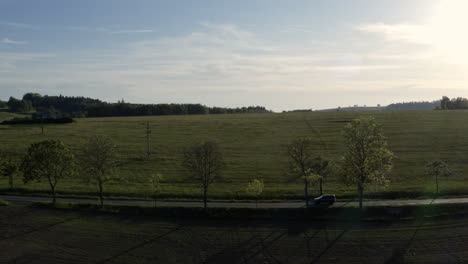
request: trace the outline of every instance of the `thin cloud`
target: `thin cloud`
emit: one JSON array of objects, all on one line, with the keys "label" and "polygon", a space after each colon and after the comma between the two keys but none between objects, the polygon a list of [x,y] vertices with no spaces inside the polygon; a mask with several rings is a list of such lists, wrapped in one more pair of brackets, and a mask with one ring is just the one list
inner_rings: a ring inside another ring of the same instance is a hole
[{"label": "thin cloud", "polygon": [[371,24],[367,24],[356,26],[355,29],[363,32],[379,34],[389,41],[402,41],[420,44],[431,44],[431,31],[429,27],[425,25],[409,24],[396,24],[374,23]]},{"label": "thin cloud", "polygon": [[17,41],[7,38],[3,38],[0,42],[0,43],[4,44],[19,45],[24,45],[29,43],[25,41]]},{"label": "thin cloud", "polygon": [[36,30],[41,28],[35,25],[30,24],[22,23],[7,21],[0,21],[0,25],[4,26],[20,28],[25,29],[32,29]]},{"label": "thin cloud", "polygon": [[110,34],[131,34],[146,33],[150,33],[154,32],[154,30],[148,29],[135,29],[131,30],[119,30],[110,32]]}]

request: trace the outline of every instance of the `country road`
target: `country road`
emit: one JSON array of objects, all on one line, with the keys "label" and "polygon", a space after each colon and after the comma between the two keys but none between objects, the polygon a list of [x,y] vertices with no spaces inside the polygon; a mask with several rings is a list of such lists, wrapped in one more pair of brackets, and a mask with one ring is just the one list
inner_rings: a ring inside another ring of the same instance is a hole
[{"label": "country road", "polygon": [[[386,200],[364,201],[364,206],[388,206],[411,205],[445,204],[462,203],[468,203],[468,198],[441,198],[439,199],[402,200]],[[50,197],[18,196],[6,195],[0,195],[0,200],[4,200],[12,202],[36,202],[51,201]],[[258,202],[258,208],[297,208],[304,207],[304,202]],[[157,206],[196,207],[202,207],[204,203],[195,201],[158,201]],[[124,205],[150,206],[154,205],[154,201],[142,200],[105,200],[105,204]],[[253,202],[208,202],[208,207],[248,207],[253,208],[257,205]],[[57,198],[57,202],[74,203],[98,203],[98,199],[78,198]],[[358,206],[358,201],[348,202],[341,202],[337,201],[332,207],[353,207]]]}]

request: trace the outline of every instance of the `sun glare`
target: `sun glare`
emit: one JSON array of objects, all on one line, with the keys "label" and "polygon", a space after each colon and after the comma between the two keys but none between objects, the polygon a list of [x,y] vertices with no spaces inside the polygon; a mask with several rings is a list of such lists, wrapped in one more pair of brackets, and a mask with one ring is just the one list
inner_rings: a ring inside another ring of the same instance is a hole
[{"label": "sun glare", "polygon": [[468,64],[468,35],[466,31],[468,24],[468,17],[467,13],[468,7],[468,1],[464,0],[441,0],[436,9],[436,12],[432,19],[429,28],[430,40],[436,49],[438,53],[446,58],[450,62],[458,64]]}]

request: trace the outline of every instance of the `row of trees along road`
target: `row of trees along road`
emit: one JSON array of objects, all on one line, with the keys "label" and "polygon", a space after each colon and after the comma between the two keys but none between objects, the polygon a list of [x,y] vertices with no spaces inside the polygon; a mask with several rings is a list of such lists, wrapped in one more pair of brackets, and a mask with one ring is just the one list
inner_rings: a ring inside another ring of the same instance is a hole
[{"label": "row of trees along road", "polygon": [[[61,180],[68,177],[79,176],[85,181],[97,186],[101,207],[104,201],[104,184],[113,180],[120,180],[117,173],[118,163],[117,155],[115,146],[109,138],[101,136],[94,136],[87,140],[80,150],[77,158],[63,142],[56,140],[48,140],[31,144],[19,167],[12,159],[3,158],[0,164],[0,176],[8,177],[10,188],[13,188],[13,177],[20,170],[23,174],[25,183],[32,181],[45,181],[49,184],[54,205],[56,201],[56,187]],[[386,185],[389,181],[387,176],[392,167],[393,154],[387,147],[387,143],[381,127],[374,118],[362,117],[352,121],[342,130],[345,141],[345,150],[338,167],[337,172],[345,183],[357,187],[360,208],[366,188],[370,183]],[[314,143],[311,138],[298,138],[288,145],[287,152],[291,160],[289,172],[293,179],[300,179],[304,184],[304,198],[306,206],[310,206],[308,190],[311,184],[318,182],[320,194],[323,194],[323,180],[331,174],[331,163],[322,156],[314,156],[313,147]],[[204,208],[207,208],[209,185],[220,179],[222,171],[225,167],[223,156],[216,142],[205,141],[190,146],[184,149],[182,163],[189,173],[192,180],[196,181],[200,184],[203,195]],[[427,164],[428,175],[434,177],[436,184],[436,192],[439,193],[439,178],[451,175],[448,165],[440,159]],[[255,179],[247,185],[246,191],[249,195],[254,196],[257,202],[264,189],[264,182],[260,179]],[[149,176],[151,195],[155,200],[161,189],[162,174],[156,173]]]},{"label": "row of trees along road", "polygon": [[56,204],[56,188],[58,184],[62,179],[77,176],[88,182],[93,184],[98,187],[100,203],[103,207],[103,184],[113,179],[118,174],[115,174],[116,162],[115,148],[112,142],[106,137],[101,137],[97,136],[89,139],[83,146],[79,154],[79,159],[77,163],[74,155],[70,150],[63,142],[56,140],[48,140],[32,144],[29,148],[20,166],[20,171],[23,172],[25,183],[33,181],[48,181],[53,199],[53,204]]},{"label": "row of trees along road", "polygon": [[[386,176],[392,167],[392,160],[393,154],[387,148],[387,143],[381,128],[373,118],[359,118],[354,120],[344,128],[343,134],[346,146],[345,151],[340,163],[339,174],[346,184],[357,186],[359,201],[359,206],[362,207],[363,196],[366,186],[371,183],[384,184],[389,183]],[[321,156],[313,156],[313,147],[314,141],[310,138],[299,138],[288,144],[288,152],[291,162],[289,173],[296,179],[301,179],[304,184],[304,198],[306,206],[309,207],[309,197],[308,190],[310,185],[315,182],[319,182],[320,194],[323,195],[323,181],[331,172],[330,162]]]}]

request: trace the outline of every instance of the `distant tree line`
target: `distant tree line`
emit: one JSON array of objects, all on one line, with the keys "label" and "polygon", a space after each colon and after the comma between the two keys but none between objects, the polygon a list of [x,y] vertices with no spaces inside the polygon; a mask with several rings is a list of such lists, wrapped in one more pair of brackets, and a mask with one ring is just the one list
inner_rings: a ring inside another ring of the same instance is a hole
[{"label": "distant tree line", "polygon": [[443,96],[442,100],[440,102],[440,106],[438,109],[444,110],[463,109],[468,109],[468,99],[460,97],[454,98],[451,99],[446,96]]},{"label": "distant tree line", "polygon": [[7,103],[8,109],[12,112],[18,113],[21,112],[21,113],[32,112],[34,109],[31,101],[27,100],[20,100],[13,97],[10,97],[9,101]]},{"label": "distant tree line", "polygon": [[293,109],[295,110],[283,111],[283,113],[292,112],[313,112],[313,110],[311,109]]},{"label": "distant tree line", "polygon": [[388,111],[409,110],[433,110],[437,108],[440,104],[440,100],[436,100],[438,101],[434,101],[428,102],[430,101],[415,102],[411,102],[397,103],[391,104],[384,108]]},{"label": "distant tree line", "polygon": [[114,104],[106,103],[93,106],[89,108],[87,116],[92,117],[126,116],[141,116],[164,115],[176,115],[223,114],[246,113],[266,113],[271,111],[265,109],[265,107],[256,106],[252,107],[232,108],[209,107],[199,104],[132,104],[121,102]]},{"label": "distant tree line", "polygon": [[[215,114],[253,113],[267,113],[271,111],[261,106],[254,106],[235,108],[210,107],[199,104],[133,104],[125,102],[122,100],[116,103],[108,103],[100,100],[85,97],[53,96],[42,95],[35,93],[26,93],[21,100],[11,97],[6,104],[10,112],[28,112],[37,111],[33,118],[37,119],[44,118],[81,117],[87,116],[92,117],[136,116],[167,115]],[[0,108],[4,108],[1,103],[0,101]]]},{"label": "distant tree line", "polygon": [[73,123],[73,119],[69,117],[65,117],[61,118],[49,118],[39,119],[19,118],[15,118],[10,120],[6,120],[0,123],[0,124],[5,125],[17,125],[22,124],[26,125],[41,124],[62,124]]},{"label": "distant tree line", "polygon": [[70,114],[75,113],[79,113],[86,112],[87,108],[91,106],[101,104],[102,102],[101,100],[83,97],[73,97],[58,95],[60,96],[54,96],[42,95],[35,93],[28,93],[23,96],[22,100],[31,102],[33,107],[37,109],[47,109],[54,108],[64,113]]},{"label": "distant tree line", "polygon": [[0,100],[0,109],[3,109],[8,107],[7,102]]}]

